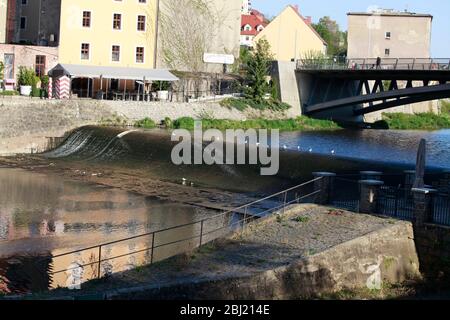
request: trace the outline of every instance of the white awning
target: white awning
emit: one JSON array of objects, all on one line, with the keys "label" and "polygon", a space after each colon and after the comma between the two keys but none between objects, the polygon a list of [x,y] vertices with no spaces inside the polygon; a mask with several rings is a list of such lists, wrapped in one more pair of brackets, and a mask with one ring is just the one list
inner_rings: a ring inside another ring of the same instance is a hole
[{"label": "white awning", "polygon": [[59,64],[49,71],[49,76],[60,76],[65,75],[74,78],[99,78],[112,79],[135,80],[143,80],[144,78],[148,81],[170,81],[168,82],[178,81],[179,79],[166,69],[149,69],[118,67],[96,66],[77,65],[69,64]]}]

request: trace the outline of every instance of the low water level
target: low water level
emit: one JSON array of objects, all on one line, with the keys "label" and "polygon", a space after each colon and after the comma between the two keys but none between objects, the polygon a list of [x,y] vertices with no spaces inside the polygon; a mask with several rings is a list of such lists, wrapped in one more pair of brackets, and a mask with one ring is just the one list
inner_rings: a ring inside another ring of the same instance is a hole
[{"label": "low water level", "polygon": [[[62,180],[58,177],[39,174],[16,169],[0,169],[0,290],[7,283],[8,291],[18,291],[30,289],[28,285],[37,282],[30,279],[19,280],[14,275],[29,268],[33,269],[31,277],[45,277],[50,269],[54,271],[68,268],[72,262],[73,257],[69,256],[56,260],[51,258],[68,251],[143,234],[148,232],[190,223],[199,220],[207,214],[205,210],[189,206],[164,202],[115,189]],[[109,248],[104,248],[103,258],[107,255],[123,255],[144,246],[150,239],[137,239]],[[191,237],[198,232],[193,227],[177,230],[177,234],[164,233],[165,243],[180,237]],[[51,286],[64,285],[67,276],[63,273],[48,281],[47,285]],[[131,267],[136,264],[140,257],[130,256],[122,259],[121,264]],[[47,257],[43,265],[37,268],[37,257]],[[93,252],[84,252],[82,258],[86,261]]]}]

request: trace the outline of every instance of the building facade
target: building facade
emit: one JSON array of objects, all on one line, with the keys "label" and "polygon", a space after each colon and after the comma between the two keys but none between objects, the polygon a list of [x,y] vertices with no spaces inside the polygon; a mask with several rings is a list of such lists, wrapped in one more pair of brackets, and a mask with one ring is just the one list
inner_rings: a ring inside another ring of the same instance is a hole
[{"label": "building facade", "polygon": [[131,1],[103,0],[99,1],[85,0],[61,0],[61,18],[59,47],[60,63],[64,64],[140,68],[154,68],[154,27],[150,24],[155,21],[156,7],[157,0],[135,0]]},{"label": "building facade", "polygon": [[311,20],[302,16],[299,12],[297,7],[291,6],[287,6],[270,24],[255,37],[254,41],[258,41],[264,37],[269,42],[275,60],[287,62],[294,61],[300,58],[309,51],[314,51],[326,53],[327,44],[314,29],[311,24]]},{"label": "building facade", "polygon": [[[406,58],[425,59],[431,58],[431,44],[432,24],[433,16],[428,14],[421,14],[409,12],[397,12],[393,10],[378,9],[371,12],[362,12],[348,13],[348,59],[355,59],[379,58],[388,59]],[[372,122],[383,119],[382,113],[405,113],[410,114],[428,112],[438,113],[439,107],[438,101],[425,102],[407,105],[369,114],[365,116],[365,121]],[[400,87],[406,87],[406,82],[399,82]]]},{"label": "building facade", "polygon": [[426,14],[419,14],[407,12],[397,12],[390,10],[376,10],[376,11],[364,13],[348,13],[348,58],[374,58],[378,57],[385,58],[430,58],[431,37],[433,16]]}]

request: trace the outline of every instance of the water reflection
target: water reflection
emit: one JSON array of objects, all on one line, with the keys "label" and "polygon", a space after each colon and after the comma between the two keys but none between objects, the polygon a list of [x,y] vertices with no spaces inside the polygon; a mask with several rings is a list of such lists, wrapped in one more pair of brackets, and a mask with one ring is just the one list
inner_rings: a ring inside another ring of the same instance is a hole
[{"label": "water reflection", "polygon": [[[28,172],[17,169],[0,169],[0,289],[9,292],[20,292],[68,285],[76,278],[89,279],[98,275],[98,264],[93,264],[83,269],[83,274],[77,274],[76,264],[82,265],[97,260],[100,255],[102,260],[113,257],[119,258],[102,262],[100,270],[102,275],[134,267],[149,260],[148,251],[141,251],[151,246],[152,238],[134,239],[117,245],[103,247],[100,253],[96,250],[89,250],[73,255],[58,257],[62,253],[111,241],[135,236],[148,232],[197,221],[208,213],[204,210],[177,204],[171,204],[114,189],[61,180],[60,178]],[[169,242],[178,237],[190,238],[197,233],[197,226],[192,225],[172,233],[160,234],[155,240],[155,245],[161,241]],[[185,250],[187,243],[168,247],[155,254],[155,261],[180,250]],[[61,272],[49,277],[49,271],[56,272],[72,268],[72,272]]]}]

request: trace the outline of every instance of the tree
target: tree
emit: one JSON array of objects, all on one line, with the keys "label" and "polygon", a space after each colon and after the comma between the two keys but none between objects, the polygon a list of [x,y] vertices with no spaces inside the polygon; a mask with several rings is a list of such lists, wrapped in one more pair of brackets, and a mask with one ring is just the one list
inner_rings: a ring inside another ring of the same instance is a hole
[{"label": "tree", "polygon": [[246,73],[245,77],[247,86],[245,90],[245,96],[259,103],[263,102],[265,95],[270,92],[271,88],[267,80],[269,74],[271,62],[273,60],[273,56],[271,52],[270,45],[267,40],[263,38],[256,43],[254,51],[250,53],[249,57],[247,58]]},{"label": "tree", "polygon": [[313,25],[314,28],[328,44],[328,54],[331,56],[346,56],[347,52],[347,32],[340,31],[340,28],[336,21],[327,16],[325,16],[319,20],[319,23]]}]

